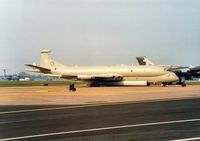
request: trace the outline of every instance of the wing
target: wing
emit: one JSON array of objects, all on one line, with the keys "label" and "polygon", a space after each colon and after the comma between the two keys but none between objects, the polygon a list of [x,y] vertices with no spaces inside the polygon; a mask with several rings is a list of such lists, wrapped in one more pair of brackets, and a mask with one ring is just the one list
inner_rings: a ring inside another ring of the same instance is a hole
[{"label": "wing", "polygon": [[55,74],[44,74],[44,76],[51,77],[56,77],[66,79],[77,79],[77,75],[69,75]]},{"label": "wing", "polygon": [[[95,75],[90,75],[85,77],[86,78],[86,79],[90,80],[103,81],[121,81],[123,78],[123,76],[118,74],[97,74]],[[84,78],[84,77],[84,76],[79,75],[78,77],[81,81],[81,78]]]}]

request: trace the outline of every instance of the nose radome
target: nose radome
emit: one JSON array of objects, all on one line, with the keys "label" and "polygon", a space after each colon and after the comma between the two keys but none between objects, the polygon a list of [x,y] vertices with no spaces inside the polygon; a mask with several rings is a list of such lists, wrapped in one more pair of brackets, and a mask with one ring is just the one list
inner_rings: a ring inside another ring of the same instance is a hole
[{"label": "nose radome", "polygon": [[170,77],[172,80],[173,81],[178,81],[179,80],[178,76],[174,73],[173,72],[169,72]]}]

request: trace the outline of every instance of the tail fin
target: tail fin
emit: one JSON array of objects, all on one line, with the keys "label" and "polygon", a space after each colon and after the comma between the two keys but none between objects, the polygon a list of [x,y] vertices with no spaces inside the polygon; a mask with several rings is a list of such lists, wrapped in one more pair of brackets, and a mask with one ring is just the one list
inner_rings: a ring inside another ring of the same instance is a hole
[{"label": "tail fin", "polygon": [[45,68],[49,68],[49,53],[52,51],[46,50],[42,50],[41,52],[40,65],[40,66]]},{"label": "tail fin", "polygon": [[42,50],[41,53],[40,67],[46,68],[49,69],[53,69],[54,70],[59,69],[66,68],[66,66],[62,64],[57,62],[52,59],[49,58],[49,53],[52,51],[46,50]]},{"label": "tail fin", "polygon": [[139,65],[146,65],[147,66],[154,65],[146,56],[142,56],[140,57],[136,57],[137,61],[138,61]]}]

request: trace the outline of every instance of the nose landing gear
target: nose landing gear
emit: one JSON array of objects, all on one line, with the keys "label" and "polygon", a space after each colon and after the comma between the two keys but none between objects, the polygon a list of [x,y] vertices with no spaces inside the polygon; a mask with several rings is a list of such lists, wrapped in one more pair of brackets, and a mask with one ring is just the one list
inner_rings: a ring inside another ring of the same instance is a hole
[{"label": "nose landing gear", "polygon": [[182,86],[182,87],[186,87],[186,83],[184,81],[182,82],[181,82],[176,83]]},{"label": "nose landing gear", "polygon": [[[181,85],[182,87],[186,87],[186,85],[185,81],[182,82],[181,80],[179,83],[178,81],[175,85]],[[172,83],[161,83],[161,87],[165,87],[167,85],[174,85]]]}]

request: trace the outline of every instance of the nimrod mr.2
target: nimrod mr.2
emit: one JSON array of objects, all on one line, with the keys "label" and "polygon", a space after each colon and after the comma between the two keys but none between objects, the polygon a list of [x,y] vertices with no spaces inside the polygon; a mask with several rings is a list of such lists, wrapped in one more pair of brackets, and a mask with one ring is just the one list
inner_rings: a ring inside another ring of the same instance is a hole
[{"label": "nimrod mr.2", "polygon": [[76,66],[72,67],[66,66],[62,64],[57,62],[54,60],[49,58],[49,55],[50,51],[46,50],[42,50],[41,53],[41,59],[39,67],[35,64],[26,64],[33,69],[29,70],[29,71],[42,73],[46,76],[58,77],[71,80],[75,83],[75,81],[82,81],[86,82],[91,86],[111,85],[122,86],[147,85],[146,86],[153,84],[161,84],[163,85],[172,83],[178,81],[178,77],[172,72],[167,71],[164,67],[160,66],[138,66],[140,65],[135,66],[131,65],[131,66],[126,65],[110,66],[92,66],[82,67]]}]

